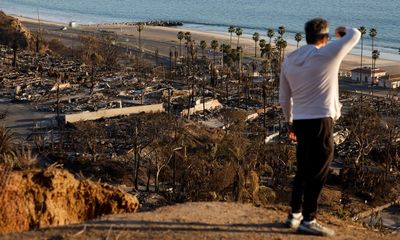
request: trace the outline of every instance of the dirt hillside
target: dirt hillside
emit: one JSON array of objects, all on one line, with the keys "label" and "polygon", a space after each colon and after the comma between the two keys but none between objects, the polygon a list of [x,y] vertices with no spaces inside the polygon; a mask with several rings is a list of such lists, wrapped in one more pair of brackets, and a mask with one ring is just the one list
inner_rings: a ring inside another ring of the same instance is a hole
[{"label": "dirt hillside", "polygon": [[[284,228],[282,224],[286,216],[287,207],[278,207],[258,208],[248,204],[223,203],[215,202],[205,203],[188,203],[160,208],[152,212],[107,216],[95,221],[91,221],[84,224],[45,229],[44,230],[3,236],[0,239],[126,239],[183,239],[187,240],[198,239],[291,239],[295,240],[304,239],[323,239],[323,238],[296,234],[293,230]],[[343,221],[323,213],[320,220],[338,233],[333,239],[357,240],[362,239],[400,239],[399,235],[390,234],[386,235],[366,229],[362,225],[348,221]]]},{"label": "dirt hillside", "polygon": [[2,186],[0,197],[0,233],[26,231],[32,229],[78,223],[107,214],[128,213],[135,212],[139,207],[139,202],[135,196],[125,193],[113,187],[105,186],[99,183],[88,180],[78,180],[66,170],[51,167],[44,170],[19,171],[11,172],[7,178],[7,182]]},{"label": "dirt hillside", "polygon": [[[22,24],[20,20],[11,16],[6,15],[4,12],[0,11],[0,42],[11,45],[11,47],[15,38],[19,46],[24,48],[26,47],[32,50],[36,49],[36,43],[37,33],[33,33],[27,28]],[[47,51],[47,46],[45,42],[41,39],[39,46],[40,53]]]}]

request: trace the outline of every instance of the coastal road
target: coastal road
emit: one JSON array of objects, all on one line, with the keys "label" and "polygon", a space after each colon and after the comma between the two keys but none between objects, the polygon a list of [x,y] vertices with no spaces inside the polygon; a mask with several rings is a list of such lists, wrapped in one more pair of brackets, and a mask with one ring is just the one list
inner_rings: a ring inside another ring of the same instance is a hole
[{"label": "coastal road", "polygon": [[371,95],[378,97],[384,97],[386,98],[390,96],[396,96],[400,92],[397,90],[392,90],[387,88],[383,88],[378,86],[371,87],[370,85],[362,84],[348,80],[340,80],[339,82],[339,86],[341,90],[344,90],[362,94]]}]

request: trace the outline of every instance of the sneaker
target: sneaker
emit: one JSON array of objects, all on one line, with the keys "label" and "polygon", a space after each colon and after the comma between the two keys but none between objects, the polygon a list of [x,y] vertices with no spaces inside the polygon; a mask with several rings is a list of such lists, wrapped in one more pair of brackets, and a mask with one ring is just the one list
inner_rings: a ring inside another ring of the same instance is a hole
[{"label": "sneaker", "polygon": [[314,219],[314,220],[309,222],[303,221],[300,224],[297,230],[300,233],[315,235],[322,236],[334,236],[335,232],[333,230],[323,226],[320,224]]},{"label": "sneaker", "polygon": [[287,221],[286,219],[285,226],[287,226],[289,228],[297,229],[299,226],[303,218],[302,213],[290,213],[288,216]]}]

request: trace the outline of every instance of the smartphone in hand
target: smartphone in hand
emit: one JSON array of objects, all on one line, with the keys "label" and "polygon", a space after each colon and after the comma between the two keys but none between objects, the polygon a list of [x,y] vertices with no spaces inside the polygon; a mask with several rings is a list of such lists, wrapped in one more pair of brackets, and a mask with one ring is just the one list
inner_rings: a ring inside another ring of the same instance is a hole
[{"label": "smartphone in hand", "polygon": [[335,31],[336,38],[340,38],[344,36],[345,36],[346,32],[346,28],[341,26],[339,27],[337,27]]}]

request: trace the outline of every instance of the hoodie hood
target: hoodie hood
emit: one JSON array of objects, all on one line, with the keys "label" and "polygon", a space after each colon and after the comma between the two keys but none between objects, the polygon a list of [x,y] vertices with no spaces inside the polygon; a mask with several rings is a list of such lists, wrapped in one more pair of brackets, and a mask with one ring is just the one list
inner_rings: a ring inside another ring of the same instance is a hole
[{"label": "hoodie hood", "polygon": [[310,45],[306,45],[294,51],[288,55],[286,59],[292,64],[299,66],[302,66],[307,60],[308,59],[317,53],[318,49],[318,48],[313,45],[309,44]]}]

